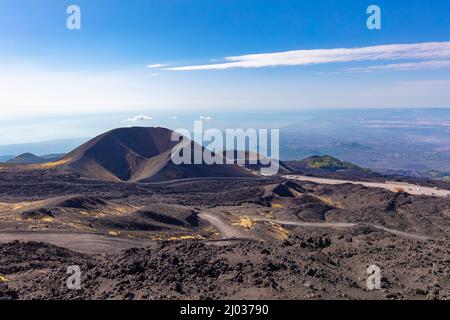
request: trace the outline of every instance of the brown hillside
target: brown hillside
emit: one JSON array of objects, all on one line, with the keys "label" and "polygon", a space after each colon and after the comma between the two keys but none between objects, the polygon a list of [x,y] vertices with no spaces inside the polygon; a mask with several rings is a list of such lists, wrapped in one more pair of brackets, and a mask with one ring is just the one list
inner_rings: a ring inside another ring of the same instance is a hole
[{"label": "brown hillside", "polygon": [[[91,140],[69,153],[62,161],[64,169],[74,172],[88,178],[110,181],[157,181],[201,177],[248,177],[253,175],[243,168],[236,165],[208,165],[204,164],[192,165],[174,165],[171,160],[171,150],[179,143],[171,141],[172,130],[161,128],[133,127],[116,129],[103,134]],[[191,150],[196,146],[194,142],[191,142]]]}]

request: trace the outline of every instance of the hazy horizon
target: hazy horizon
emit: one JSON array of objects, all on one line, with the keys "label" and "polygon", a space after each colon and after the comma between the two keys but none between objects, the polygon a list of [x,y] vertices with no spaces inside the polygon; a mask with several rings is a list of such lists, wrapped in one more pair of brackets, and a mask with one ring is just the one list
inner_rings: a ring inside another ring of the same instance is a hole
[{"label": "hazy horizon", "polygon": [[[80,114],[65,118],[63,122],[59,116],[35,117],[28,117],[19,124],[9,122],[10,118],[0,119],[0,147],[14,145],[39,143],[58,140],[88,138],[92,138],[107,131],[117,128],[134,126],[155,127],[165,127],[173,130],[181,128],[192,129],[194,121],[202,121],[205,127],[211,127],[220,129],[233,128],[284,128],[308,117],[325,117],[329,114],[336,115],[354,114],[363,113],[370,117],[376,116],[380,113],[387,115],[409,110],[413,112],[420,111],[430,115],[440,111],[447,112],[450,108],[380,108],[372,109],[358,108],[336,109],[329,108],[315,109],[311,108],[297,111],[247,112],[234,113],[230,112],[206,112],[196,111],[189,113],[162,112],[141,114],[120,112],[103,114]],[[52,128],[49,132],[39,130],[43,125]],[[34,129],[37,133],[30,137],[29,132]],[[0,156],[5,154],[0,148]]]},{"label": "hazy horizon", "polygon": [[59,134],[64,138],[76,135],[71,125],[71,117],[86,120],[94,133],[121,124],[119,119],[111,120],[119,113],[132,118],[141,115],[154,118],[194,112],[206,116],[222,112],[295,112],[307,109],[386,108],[450,108],[450,38],[446,29],[450,14],[450,2],[437,0],[431,5],[417,1],[376,1],[382,9],[382,26],[380,30],[369,30],[366,25],[368,2],[320,0],[313,3],[308,1],[265,2],[264,6],[257,6],[255,1],[215,1],[213,5],[204,0],[187,3],[183,1],[132,1],[126,6],[120,1],[77,1],[81,14],[81,30],[69,30],[66,26],[68,1],[38,0],[0,2],[0,104],[2,108],[0,123],[10,133],[0,143],[4,144],[7,138],[12,143],[26,140],[20,133],[32,129],[34,141]]},{"label": "hazy horizon", "polygon": [[[415,109],[360,109],[308,110],[296,112],[260,113],[214,113],[201,116],[195,113],[180,115],[159,114],[152,117],[144,115],[133,116],[124,114],[102,115],[91,118],[87,116],[79,118],[75,117],[65,124],[66,140],[57,139],[60,131],[55,130],[55,138],[40,142],[11,145],[0,144],[0,156],[15,156],[22,153],[30,152],[40,155],[69,152],[88,140],[107,131],[120,127],[165,127],[173,130],[181,128],[193,132],[194,121],[202,121],[204,129],[211,128],[223,129],[252,128],[280,128],[280,160],[298,160],[314,155],[330,155],[380,172],[393,171],[405,171],[409,174],[426,173],[435,170],[442,172],[450,172],[450,109]],[[93,124],[102,122],[102,129]],[[48,126],[58,128],[53,124],[49,123]],[[41,121],[38,126],[46,125]],[[29,134],[25,129],[24,134]]]}]

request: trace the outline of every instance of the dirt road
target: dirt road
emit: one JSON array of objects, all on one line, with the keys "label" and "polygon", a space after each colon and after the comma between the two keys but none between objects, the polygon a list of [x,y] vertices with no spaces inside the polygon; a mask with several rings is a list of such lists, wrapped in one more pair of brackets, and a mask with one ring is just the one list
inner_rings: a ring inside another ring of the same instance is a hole
[{"label": "dirt road", "polygon": [[235,228],[229,224],[221,217],[217,215],[208,213],[202,213],[198,215],[202,219],[208,222],[216,228],[218,229],[218,230],[222,235],[224,239],[236,239],[243,238],[241,239],[250,238],[249,235]]},{"label": "dirt road", "polygon": [[[314,223],[304,222],[275,220],[273,219],[257,218],[257,216],[254,220],[271,222],[283,225],[288,225],[304,227],[329,228],[352,228],[357,226],[359,224],[355,223]],[[376,228],[403,238],[408,238],[406,239],[424,241],[432,239],[426,236],[414,234],[401,231],[384,227],[379,225],[369,224],[372,227]]]},{"label": "dirt road", "polygon": [[43,242],[62,247],[78,252],[88,254],[99,254],[114,253],[134,247],[146,247],[154,242],[140,239],[133,239],[115,238],[102,235],[94,234],[64,233],[43,233],[21,232],[16,233],[0,233],[0,243],[3,243],[15,241],[22,241],[26,242],[30,241],[39,242]]},{"label": "dirt road", "polygon": [[[203,213],[199,215],[201,219],[207,221],[219,230],[223,237],[223,239],[254,239],[250,234],[242,232],[239,229],[232,226],[224,219],[216,214],[207,213]],[[358,223],[352,223],[338,222],[334,223],[320,222],[315,223],[313,222],[289,221],[272,219],[263,218],[256,216],[248,216],[255,221],[269,222],[287,226],[294,226],[314,228],[340,228],[349,229],[358,226]],[[414,234],[392,229],[377,225],[369,224],[370,226],[406,239],[422,241],[430,240],[428,236]]]},{"label": "dirt road", "polygon": [[450,197],[450,190],[446,190],[438,189],[405,183],[399,182],[387,181],[383,183],[377,182],[352,181],[348,180],[342,180],[322,178],[311,177],[307,176],[293,175],[285,175],[284,178],[293,180],[314,182],[314,183],[334,185],[341,184],[358,184],[373,188],[382,188],[394,192],[396,192],[398,188],[402,188],[406,192],[413,195],[424,195],[442,197]]}]

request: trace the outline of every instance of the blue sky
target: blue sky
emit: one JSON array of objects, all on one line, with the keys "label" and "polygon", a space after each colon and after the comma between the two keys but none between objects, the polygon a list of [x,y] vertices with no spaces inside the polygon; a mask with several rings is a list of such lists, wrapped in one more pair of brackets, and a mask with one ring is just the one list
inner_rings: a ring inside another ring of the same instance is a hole
[{"label": "blue sky", "polygon": [[[140,114],[149,117],[135,121],[157,123],[157,119],[186,113],[206,116],[218,112],[265,111],[297,111],[305,109],[342,108],[393,108],[450,107],[450,2],[446,0],[370,0],[267,1],[263,0],[120,0],[0,0],[0,123],[8,123],[8,132],[12,132],[22,124],[32,122],[37,126],[45,119],[57,119],[63,128],[66,117],[82,117],[92,114],[121,114],[108,122],[107,127],[125,125],[128,119]],[[373,3],[382,9],[382,30],[369,30],[366,26],[366,8]],[[70,31],[66,27],[66,7],[76,3],[81,9],[82,29]],[[49,139],[61,134],[61,130],[39,130],[33,139]],[[20,136],[0,134],[0,144],[22,142]],[[72,135],[81,136],[86,127],[72,123],[66,130]],[[105,125],[90,123],[88,127],[102,129]]]}]

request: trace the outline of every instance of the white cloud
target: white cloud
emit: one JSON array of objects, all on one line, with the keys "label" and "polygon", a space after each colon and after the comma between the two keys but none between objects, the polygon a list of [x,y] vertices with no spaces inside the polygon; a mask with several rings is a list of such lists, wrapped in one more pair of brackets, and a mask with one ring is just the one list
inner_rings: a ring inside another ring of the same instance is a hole
[{"label": "white cloud", "polygon": [[255,68],[285,66],[299,66],[330,63],[345,62],[372,61],[379,61],[409,59],[445,59],[450,58],[450,41],[448,42],[434,42],[410,44],[401,44],[385,45],[357,48],[318,49],[308,50],[300,50],[272,53],[243,55],[239,56],[226,57],[225,62],[213,64],[185,66],[166,68],[166,70],[179,71],[202,70],[221,70],[233,68]]},{"label": "white cloud", "polygon": [[450,60],[433,60],[429,61],[415,62],[392,64],[382,65],[365,67],[355,68],[349,68],[345,70],[353,72],[369,72],[391,70],[398,71],[421,70],[430,70],[437,69],[450,68]]},{"label": "white cloud", "polygon": [[145,121],[152,120],[152,117],[144,115],[138,115],[131,118],[129,118],[125,121],[135,122],[140,121]]},{"label": "white cloud", "polygon": [[148,68],[154,69],[166,67],[169,65],[165,64],[150,64],[152,65],[147,65],[147,69]]},{"label": "white cloud", "polygon": [[178,116],[171,116],[170,119],[175,120],[179,119],[178,118]]},{"label": "white cloud", "polygon": [[212,117],[208,116],[200,116],[199,118],[202,120],[210,121],[214,120]]}]

